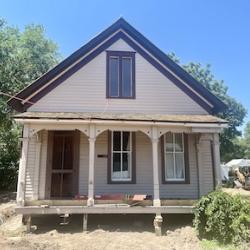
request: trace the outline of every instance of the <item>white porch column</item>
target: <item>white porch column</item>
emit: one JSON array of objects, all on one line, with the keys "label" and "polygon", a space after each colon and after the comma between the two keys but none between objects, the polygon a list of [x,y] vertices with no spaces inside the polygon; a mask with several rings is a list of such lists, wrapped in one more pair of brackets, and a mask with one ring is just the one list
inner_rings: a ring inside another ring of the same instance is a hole
[{"label": "white porch column", "polygon": [[25,124],[24,125],[23,129],[22,146],[21,157],[19,167],[18,181],[17,192],[17,203],[19,206],[23,206],[24,205],[25,193],[25,184],[26,174],[27,158],[28,152],[29,134],[29,125]]},{"label": "white porch column", "polygon": [[153,192],[154,190],[153,205],[156,206],[161,206],[160,196],[159,187],[159,171],[158,146],[159,139],[158,136],[158,132],[157,127],[152,127],[152,138],[151,136],[152,144],[152,149],[153,167]]},{"label": "white porch column", "polygon": [[36,135],[37,136],[36,141],[36,151],[35,160],[35,164],[34,168],[35,168],[34,190],[34,194],[33,198],[36,200],[37,200],[39,196],[39,192],[40,176],[40,166],[41,150],[41,146],[42,144],[41,139],[41,135],[38,131]]},{"label": "white porch column", "polygon": [[203,170],[202,164],[201,151],[201,136],[199,133],[196,137],[196,153],[197,169],[198,185],[198,198],[202,197],[200,196],[204,194],[205,194],[204,187],[202,184]]},{"label": "white porch column", "polygon": [[88,198],[87,205],[89,206],[93,206],[94,204],[94,168],[95,150],[95,142],[96,138],[95,125],[90,125],[89,132],[89,171],[88,190]]},{"label": "white porch column", "polygon": [[219,134],[213,134],[213,138],[212,145],[214,162],[215,172],[215,181],[216,186],[220,185],[221,183],[221,179],[220,162],[220,147],[219,138]]}]

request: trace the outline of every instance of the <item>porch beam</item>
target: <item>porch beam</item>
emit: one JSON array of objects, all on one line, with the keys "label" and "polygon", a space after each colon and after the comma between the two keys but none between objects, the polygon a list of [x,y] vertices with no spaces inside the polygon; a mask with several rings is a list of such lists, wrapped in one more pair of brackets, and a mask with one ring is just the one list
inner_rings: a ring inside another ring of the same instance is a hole
[{"label": "porch beam", "polygon": [[158,149],[158,144],[159,142],[158,131],[157,127],[152,127],[152,135],[151,139],[152,143],[152,150],[153,168],[153,188],[154,194],[153,201],[153,205],[157,207],[161,206],[160,196],[159,187],[159,168]]},{"label": "porch beam", "polygon": [[27,124],[25,124],[23,128],[22,147],[21,157],[19,167],[18,183],[17,190],[17,203],[19,206],[23,206],[24,204],[25,196],[25,192],[26,174],[27,159],[28,153],[29,135],[29,125]]},{"label": "porch beam", "polygon": [[156,215],[165,214],[192,214],[194,211],[194,206],[162,206],[158,207],[152,206],[148,206],[144,207],[140,206],[128,207],[120,206],[122,207],[116,206],[107,206],[109,205],[97,206],[95,205],[90,207],[88,206],[52,206],[47,208],[38,206],[17,207],[15,210],[17,214],[31,215],[38,214],[44,214],[42,215],[49,214],[158,214]]},{"label": "porch beam", "polygon": [[88,198],[87,205],[89,206],[93,206],[94,204],[94,169],[95,151],[96,132],[96,130],[95,125],[90,125],[89,130],[89,167],[89,171],[88,190]]}]

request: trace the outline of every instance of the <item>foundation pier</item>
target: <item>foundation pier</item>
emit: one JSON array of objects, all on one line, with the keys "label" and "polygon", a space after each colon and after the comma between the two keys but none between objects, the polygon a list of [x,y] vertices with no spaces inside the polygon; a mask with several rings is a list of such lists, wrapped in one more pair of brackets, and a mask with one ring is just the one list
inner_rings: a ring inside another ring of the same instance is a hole
[{"label": "foundation pier", "polygon": [[162,214],[156,214],[153,224],[154,224],[155,232],[156,236],[161,236],[162,234],[162,227],[161,229],[162,225],[163,219],[161,215]]}]

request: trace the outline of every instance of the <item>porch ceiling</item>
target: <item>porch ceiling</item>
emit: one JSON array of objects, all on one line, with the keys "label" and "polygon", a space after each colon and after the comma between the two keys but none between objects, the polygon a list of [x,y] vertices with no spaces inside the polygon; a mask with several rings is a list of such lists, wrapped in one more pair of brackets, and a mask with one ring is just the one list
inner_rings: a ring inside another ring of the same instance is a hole
[{"label": "porch ceiling", "polygon": [[179,115],[157,114],[152,114],[130,113],[113,113],[107,112],[103,113],[93,112],[92,113],[86,112],[52,112],[26,112],[14,116],[15,119],[46,119],[69,120],[95,120],[118,121],[137,121],[156,122],[191,123],[204,124],[202,123],[217,124],[227,124],[226,120],[210,115]]}]

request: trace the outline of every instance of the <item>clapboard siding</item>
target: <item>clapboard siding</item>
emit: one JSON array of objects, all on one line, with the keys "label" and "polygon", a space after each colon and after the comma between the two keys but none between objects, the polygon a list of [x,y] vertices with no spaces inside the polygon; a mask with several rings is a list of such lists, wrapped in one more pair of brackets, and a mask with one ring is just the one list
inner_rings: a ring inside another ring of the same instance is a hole
[{"label": "clapboard siding", "polygon": [[[152,149],[151,142],[147,136],[140,132],[136,132],[136,184],[107,184],[107,158],[97,158],[97,154],[107,154],[107,132],[104,132],[97,138],[96,143],[95,172],[95,194],[116,194],[114,193],[132,194],[139,193],[153,195],[153,182],[152,159]],[[194,135],[189,135],[189,156],[190,178],[190,184],[161,184],[161,166],[159,170],[160,178],[160,194],[161,198],[173,198],[194,199],[198,197],[198,178]],[[81,194],[87,194],[88,192],[87,188],[88,174],[88,144],[86,136],[81,136],[81,155],[80,162],[85,164],[80,165],[80,185],[79,189]],[[204,174],[205,188],[206,193],[212,190],[212,166],[211,162],[210,141],[204,142],[202,153],[203,157],[203,166],[206,170]],[[159,144],[159,162],[161,165],[161,152]]]},{"label": "clapboard siding", "polygon": [[202,165],[200,166],[201,170],[201,173],[200,182],[202,186],[201,191],[201,195],[203,195],[213,190],[213,176],[212,161],[211,148],[211,144],[210,142],[212,138],[211,139],[211,135],[207,134],[203,134],[201,138],[200,148],[201,152],[201,159]]},{"label": "clapboard siding", "polygon": [[39,181],[39,199],[44,199],[45,197],[45,192],[46,178],[46,174],[47,158],[47,154],[48,136],[48,131],[42,131],[42,138],[41,143],[42,141],[41,152],[40,167],[39,176],[40,174]]},{"label": "clapboard siding", "polygon": [[26,186],[25,193],[25,199],[33,199],[36,187],[37,188],[38,183],[34,180],[36,180],[35,175],[36,171],[35,167],[36,153],[36,137],[34,136],[32,136],[29,140],[28,150],[27,159],[26,175],[25,182],[25,188]]},{"label": "clapboard siding", "polygon": [[[153,195],[153,181],[152,158],[152,147],[150,139],[146,135],[141,132],[136,132],[136,184],[107,184],[107,158],[98,158],[98,154],[106,155],[108,150],[108,133],[105,131],[97,137],[96,143],[94,177],[95,175],[94,183],[95,195],[108,194],[116,194],[120,193],[127,194],[146,194]],[[194,199],[198,197],[198,179],[195,144],[195,137],[193,134],[189,134],[188,138],[189,154],[190,184],[162,184],[161,177],[161,156],[160,143],[159,146],[159,156],[160,196],[162,198]],[[25,199],[33,199],[36,189],[39,189],[39,199],[44,199],[45,195],[46,162],[47,160],[47,144],[48,132],[43,130],[42,135],[42,141],[40,165],[40,170],[35,169],[35,161],[36,137],[31,137],[29,145],[26,178],[26,186]],[[202,175],[200,179],[200,185],[202,185],[203,195],[213,190],[213,179],[210,140],[211,139],[209,135],[203,135],[201,138],[201,151],[202,165],[201,167]],[[81,133],[80,138],[79,184],[79,194],[85,195],[88,194],[88,176],[89,146],[87,136]],[[40,173],[39,182],[36,178],[36,171]]]},{"label": "clapboard siding", "polygon": [[[189,136],[188,134],[188,140],[189,158],[190,184],[162,184],[161,182],[160,189],[160,196],[163,198],[181,198],[185,199],[186,198],[190,198],[194,199],[198,198],[198,186],[197,169],[196,154],[194,137],[195,136],[190,134]],[[162,176],[160,170],[160,177]]]},{"label": "clapboard siding", "polygon": [[[206,114],[207,112],[175,85],[170,81],[140,55],[136,52],[136,70],[135,74],[136,80],[136,99],[106,99],[106,52],[103,52],[78,71],[28,109],[28,111],[59,112],[101,112],[105,109],[106,112],[124,112],[178,114]],[[108,50],[133,50],[123,40],[119,40],[111,46]]]}]

